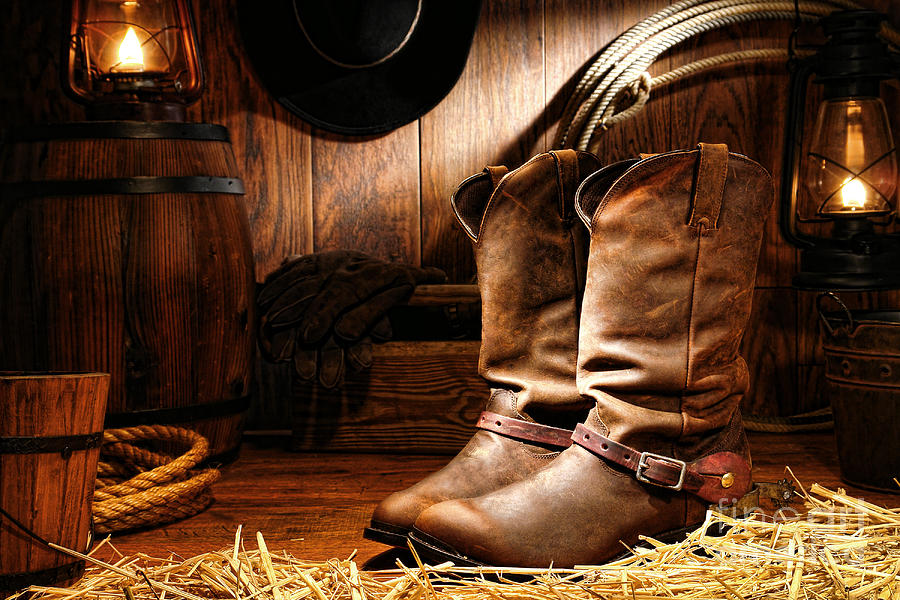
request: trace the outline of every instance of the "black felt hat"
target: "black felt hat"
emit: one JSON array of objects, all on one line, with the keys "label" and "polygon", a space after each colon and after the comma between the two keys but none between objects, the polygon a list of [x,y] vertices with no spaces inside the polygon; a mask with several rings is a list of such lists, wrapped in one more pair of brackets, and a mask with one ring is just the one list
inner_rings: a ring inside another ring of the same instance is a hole
[{"label": "black felt hat", "polygon": [[438,104],[456,83],[464,67],[480,12],[481,0],[240,0],[239,8],[242,33],[247,52],[260,78],[278,101],[305,120],[323,129],[349,135],[370,135],[390,131],[416,119]]}]

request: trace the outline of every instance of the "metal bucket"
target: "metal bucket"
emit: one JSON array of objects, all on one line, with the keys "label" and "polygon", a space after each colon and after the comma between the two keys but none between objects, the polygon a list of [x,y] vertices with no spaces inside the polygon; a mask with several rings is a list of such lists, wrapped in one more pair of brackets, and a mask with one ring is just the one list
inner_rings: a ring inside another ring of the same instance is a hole
[{"label": "metal bucket", "polygon": [[[824,354],[826,359],[825,391],[833,411],[838,454],[842,479],[855,486],[898,493],[900,488],[896,480],[900,480],[900,310],[850,310],[836,295],[829,293],[818,296],[817,306],[822,325]],[[823,306],[829,297],[841,307],[838,311],[826,312]]]}]

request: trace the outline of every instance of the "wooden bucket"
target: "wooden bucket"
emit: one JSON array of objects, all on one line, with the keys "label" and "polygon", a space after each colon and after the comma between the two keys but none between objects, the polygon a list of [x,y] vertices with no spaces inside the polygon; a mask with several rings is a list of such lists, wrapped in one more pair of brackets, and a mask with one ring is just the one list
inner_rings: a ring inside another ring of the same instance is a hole
[{"label": "wooden bucket", "polygon": [[[43,540],[83,552],[91,543],[91,504],[103,431],[103,424],[110,376],[104,373],[34,374],[0,372],[0,505],[13,519]],[[44,546],[7,517],[0,514],[0,597],[30,585],[68,584],[81,576],[84,564]]]},{"label": "wooden bucket", "polygon": [[[900,442],[900,310],[850,310],[833,294],[823,294],[818,300],[823,332],[823,347],[826,361],[825,390],[833,411],[837,449],[842,479],[855,486],[900,494]],[[823,300],[829,296],[839,303],[843,310],[832,312],[823,311]]]},{"label": "wooden bucket", "polygon": [[209,438],[214,460],[228,460],[236,454],[247,408],[254,353],[254,279],[248,219],[227,130],[214,124],[116,121],[60,124],[16,132],[0,154],[0,340],[0,369],[103,371],[112,374],[106,427],[121,427],[142,424],[176,424],[191,428]]}]

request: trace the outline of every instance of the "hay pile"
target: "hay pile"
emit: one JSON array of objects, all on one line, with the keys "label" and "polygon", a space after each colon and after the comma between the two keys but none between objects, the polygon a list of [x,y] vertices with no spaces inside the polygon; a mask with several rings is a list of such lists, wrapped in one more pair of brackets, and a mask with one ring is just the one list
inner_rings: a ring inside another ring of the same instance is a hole
[{"label": "hay pile", "polygon": [[[633,549],[631,556],[606,565],[565,570],[495,569],[457,569],[448,564],[425,566],[415,557],[417,564],[386,571],[360,571],[352,558],[313,563],[268,550],[262,535],[257,533],[257,550],[245,550],[239,528],[232,548],[183,560],[153,558],[143,555],[121,559],[113,565],[95,563],[73,589],[30,588],[33,600],[198,600],[210,598],[244,600],[658,600],[673,598],[745,600],[758,599],[861,599],[900,600],[900,509],[886,509],[816,485],[802,491],[807,511],[801,516],[775,520],[760,513],[747,520],[735,520],[710,512],[706,524],[680,543],[662,544],[649,539],[649,548]],[[719,523],[731,526],[722,537],[706,536],[706,526]]]}]

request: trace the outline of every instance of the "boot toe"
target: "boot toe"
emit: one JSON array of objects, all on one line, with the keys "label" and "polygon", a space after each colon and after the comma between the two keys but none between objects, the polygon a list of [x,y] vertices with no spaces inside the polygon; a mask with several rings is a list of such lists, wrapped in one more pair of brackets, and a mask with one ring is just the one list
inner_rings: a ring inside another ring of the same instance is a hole
[{"label": "boot toe", "polygon": [[388,526],[389,529],[407,532],[411,529],[417,517],[427,506],[431,505],[433,501],[409,490],[403,490],[392,494],[380,502],[373,512],[371,520],[373,527],[382,526]]},{"label": "boot toe", "polygon": [[434,558],[440,560],[451,560],[457,564],[474,566],[479,565],[496,564],[496,558],[508,554],[503,548],[496,547],[499,541],[492,533],[493,527],[488,514],[481,510],[469,500],[449,500],[434,505],[424,510],[415,521],[412,537],[415,545],[423,549]]}]

